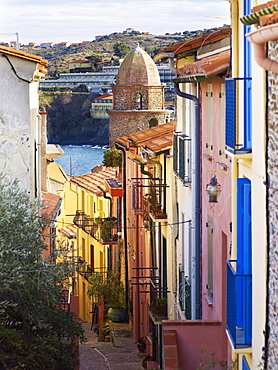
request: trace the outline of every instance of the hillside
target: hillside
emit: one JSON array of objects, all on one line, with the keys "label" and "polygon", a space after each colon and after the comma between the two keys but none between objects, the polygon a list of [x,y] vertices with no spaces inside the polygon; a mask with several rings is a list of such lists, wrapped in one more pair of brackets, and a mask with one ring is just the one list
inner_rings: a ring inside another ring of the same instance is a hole
[{"label": "hillside", "polygon": [[157,36],[157,35],[130,33],[113,33],[102,38],[83,45],[70,46],[66,48],[60,47],[47,49],[39,48],[21,47],[21,50],[33,54],[41,56],[49,62],[48,69],[48,77],[55,76],[62,72],[68,72],[68,61],[73,60],[88,58],[96,56],[102,61],[109,60],[113,57],[115,60],[119,59],[119,56],[115,54],[114,45],[119,42],[125,43],[132,48],[136,47],[138,43],[148,53],[152,56],[158,51],[163,48],[174,43],[179,42],[183,40],[192,38],[203,33],[210,32],[218,28],[208,30],[186,31],[181,34],[169,34]]}]

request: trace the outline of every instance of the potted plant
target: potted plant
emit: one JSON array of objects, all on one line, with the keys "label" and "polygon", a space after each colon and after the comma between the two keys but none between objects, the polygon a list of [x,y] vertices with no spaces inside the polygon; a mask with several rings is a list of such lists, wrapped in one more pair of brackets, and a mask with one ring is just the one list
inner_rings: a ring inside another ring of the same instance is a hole
[{"label": "potted plant", "polygon": [[122,322],[126,320],[125,295],[125,288],[123,283],[120,279],[120,272],[116,267],[115,269],[107,272],[107,276],[104,278],[102,273],[93,273],[91,277],[89,277],[89,281],[91,284],[88,290],[88,294],[95,297],[99,305],[104,299],[105,311],[108,314],[108,319],[110,319],[114,322]]},{"label": "potted plant", "polygon": [[138,349],[140,353],[145,352],[146,346],[146,339],[145,337],[141,337],[137,340],[136,344]]},{"label": "potted plant", "polygon": [[122,163],[122,152],[114,147],[113,148],[105,151],[104,152],[103,164],[108,167],[120,167]]},{"label": "potted plant", "polygon": [[157,316],[163,317],[167,317],[167,298],[165,297],[156,297],[156,310]]},{"label": "potted plant", "polygon": [[114,241],[117,237],[117,234],[114,235],[113,230],[113,229],[117,224],[117,220],[118,219],[114,218],[109,219],[109,218],[105,220],[102,225],[102,238],[104,242],[108,242],[112,240]]}]

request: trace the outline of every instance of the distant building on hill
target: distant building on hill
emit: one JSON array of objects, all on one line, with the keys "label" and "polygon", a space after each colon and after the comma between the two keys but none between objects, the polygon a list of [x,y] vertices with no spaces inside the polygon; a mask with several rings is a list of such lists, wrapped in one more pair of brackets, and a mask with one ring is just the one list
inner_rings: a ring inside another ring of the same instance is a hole
[{"label": "distant building on hill", "polygon": [[109,118],[108,111],[112,110],[113,106],[113,95],[111,94],[104,94],[94,99],[94,101],[91,105],[91,109],[90,111],[92,118]]},{"label": "distant building on hill", "polygon": [[75,72],[88,72],[92,71],[92,62],[86,59],[80,59],[78,60],[72,60],[68,62],[68,66],[69,70],[70,73]]}]

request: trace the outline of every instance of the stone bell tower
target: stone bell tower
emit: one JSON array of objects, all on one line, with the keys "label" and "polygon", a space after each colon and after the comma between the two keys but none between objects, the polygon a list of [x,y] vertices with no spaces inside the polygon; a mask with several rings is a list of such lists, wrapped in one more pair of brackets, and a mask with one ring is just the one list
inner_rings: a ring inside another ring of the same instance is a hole
[{"label": "stone bell tower", "polygon": [[165,123],[166,112],[164,109],[164,88],[161,84],[157,67],[151,57],[139,46],[130,52],[125,58],[120,67],[117,74],[116,83],[112,88],[113,94],[113,110],[108,112],[110,117],[109,136],[110,147],[112,147],[116,139],[157,125]]}]

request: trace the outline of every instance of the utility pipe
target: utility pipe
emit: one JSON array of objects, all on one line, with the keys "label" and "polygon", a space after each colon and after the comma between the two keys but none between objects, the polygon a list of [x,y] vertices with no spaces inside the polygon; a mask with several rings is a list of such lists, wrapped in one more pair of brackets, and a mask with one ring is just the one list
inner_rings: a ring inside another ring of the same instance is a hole
[{"label": "utility pipe", "polygon": [[278,62],[274,61],[267,57],[266,58],[265,44],[270,41],[274,41],[278,40],[278,24],[276,23],[256,29],[255,31],[250,33],[246,34],[247,40],[253,44],[254,57],[256,61],[259,66],[268,71],[278,73]]},{"label": "utility pipe", "polygon": [[195,219],[195,319],[201,319],[201,240],[200,236],[201,228],[201,197],[200,193],[201,191],[200,158],[200,142],[201,138],[200,117],[200,105],[199,100],[196,96],[183,92],[179,88],[179,84],[175,82],[174,86],[176,94],[181,97],[190,100],[194,103],[195,107],[195,195],[194,199],[195,203],[194,205]]}]

